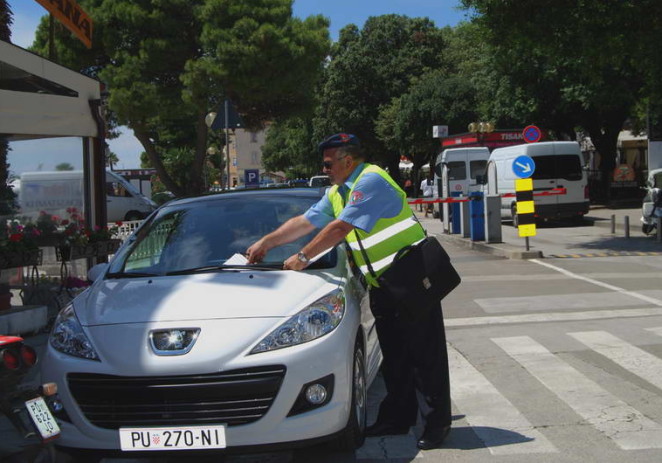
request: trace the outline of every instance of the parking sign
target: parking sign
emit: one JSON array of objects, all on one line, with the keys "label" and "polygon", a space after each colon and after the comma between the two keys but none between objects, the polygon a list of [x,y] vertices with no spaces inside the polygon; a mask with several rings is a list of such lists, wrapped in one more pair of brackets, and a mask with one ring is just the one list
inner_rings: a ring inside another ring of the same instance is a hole
[{"label": "parking sign", "polygon": [[260,178],[259,177],[259,169],[246,169],[245,172],[245,182],[246,186],[258,186]]}]

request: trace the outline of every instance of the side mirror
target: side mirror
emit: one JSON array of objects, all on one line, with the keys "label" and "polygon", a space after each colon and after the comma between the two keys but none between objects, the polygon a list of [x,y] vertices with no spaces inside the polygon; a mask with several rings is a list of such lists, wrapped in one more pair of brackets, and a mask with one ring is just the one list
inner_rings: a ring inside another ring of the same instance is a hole
[{"label": "side mirror", "polygon": [[94,266],[87,271],[87,276],[89,280],[93,282],[106,272],[107,269],[109,265],[108,263],[99,263]]}]

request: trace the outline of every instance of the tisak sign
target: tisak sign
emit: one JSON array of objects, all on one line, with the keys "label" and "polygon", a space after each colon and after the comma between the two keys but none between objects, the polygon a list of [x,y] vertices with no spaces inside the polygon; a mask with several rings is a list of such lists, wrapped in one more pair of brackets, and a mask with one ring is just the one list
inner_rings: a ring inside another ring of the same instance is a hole
[{"label": "tisak sign", "polygon": [[93,22],[86,12],[82,10],[75,0],[36,0],[66,27],[83,42],[87,48],[91,48],[92,42]]}]

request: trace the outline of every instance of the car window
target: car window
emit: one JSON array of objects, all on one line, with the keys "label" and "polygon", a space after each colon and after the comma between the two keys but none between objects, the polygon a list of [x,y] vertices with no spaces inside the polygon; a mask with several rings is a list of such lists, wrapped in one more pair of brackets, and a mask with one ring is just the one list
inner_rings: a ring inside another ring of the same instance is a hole
[{"label": "car window", "polygon": [[653,188],[662,188],[662,172],[658,172],[660,173],[656,173],[653,177]]},{"label": "car window", "polygon": [[556,170],[558,178],[569,180],[582,180],[582,170],[579,156],[570,154],[565,155],[556,155]]},{"label": "car window", "polygon": [[476,179],[478,175],[484,175],[485,173],[487,161],[485,160],[477,160],[473,161],[470,161],[470,175],[472,179]]},{"label": "car window", "polygon": [[[272,195],[239,195],[211,201],[200,201],[163,207],[156,215],[137,232],[128,249],[119,254],[111,266],[111,272],[127,272],[161,274],[206,266],[221,265],[235,253],[244,254],[249,246],[291,218],[304,213],[318,198],[312,196]],[[264,258],[264,264],[278,264],[297,252],[315,235],[315,231],[289,244],[271,249]],[[335,256],[329,256],[329,265],[335,265]]]},{"label": "car window", "polygon": [[447,163],[448,169],[448,180],[466,180],[466,169],[464,161],[455,161]]},{"label": "car window", "polygon": [[559,178],[569,180],[582,180],[582,171],[579,156],[571,154],[565,155],[556,155],[536,156],[533,158],[535,163],[535,168],[532,179],[552,179]]}]

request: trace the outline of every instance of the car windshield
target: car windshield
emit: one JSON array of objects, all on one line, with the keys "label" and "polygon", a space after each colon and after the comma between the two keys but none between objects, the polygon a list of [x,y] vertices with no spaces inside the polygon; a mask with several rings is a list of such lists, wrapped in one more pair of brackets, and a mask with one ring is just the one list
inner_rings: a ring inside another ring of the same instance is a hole
[{"label": "car windshield", "polygon": [[[318,198],[314,196],[280,195],[276,194],[262,195],[238,195],[233,195],[166,206],[160,210],[130,238],[130,244],[121,250],[111,264],[109,276],[139,276],[160,275],[212,270],[222,267],[235,270],[242,267],[234,260],[227,262],[229,258],[237,254],[244,254],[249,246],[266,234],[272,231],[289,219],[305,212]],[[271,249],[257,268],[266,269],[271,268],[280,269],[284,260],[299,251],[314,235],[315,231],[291,243]],[[317,262],[315,268],[335,266],[335,250]]]}]

